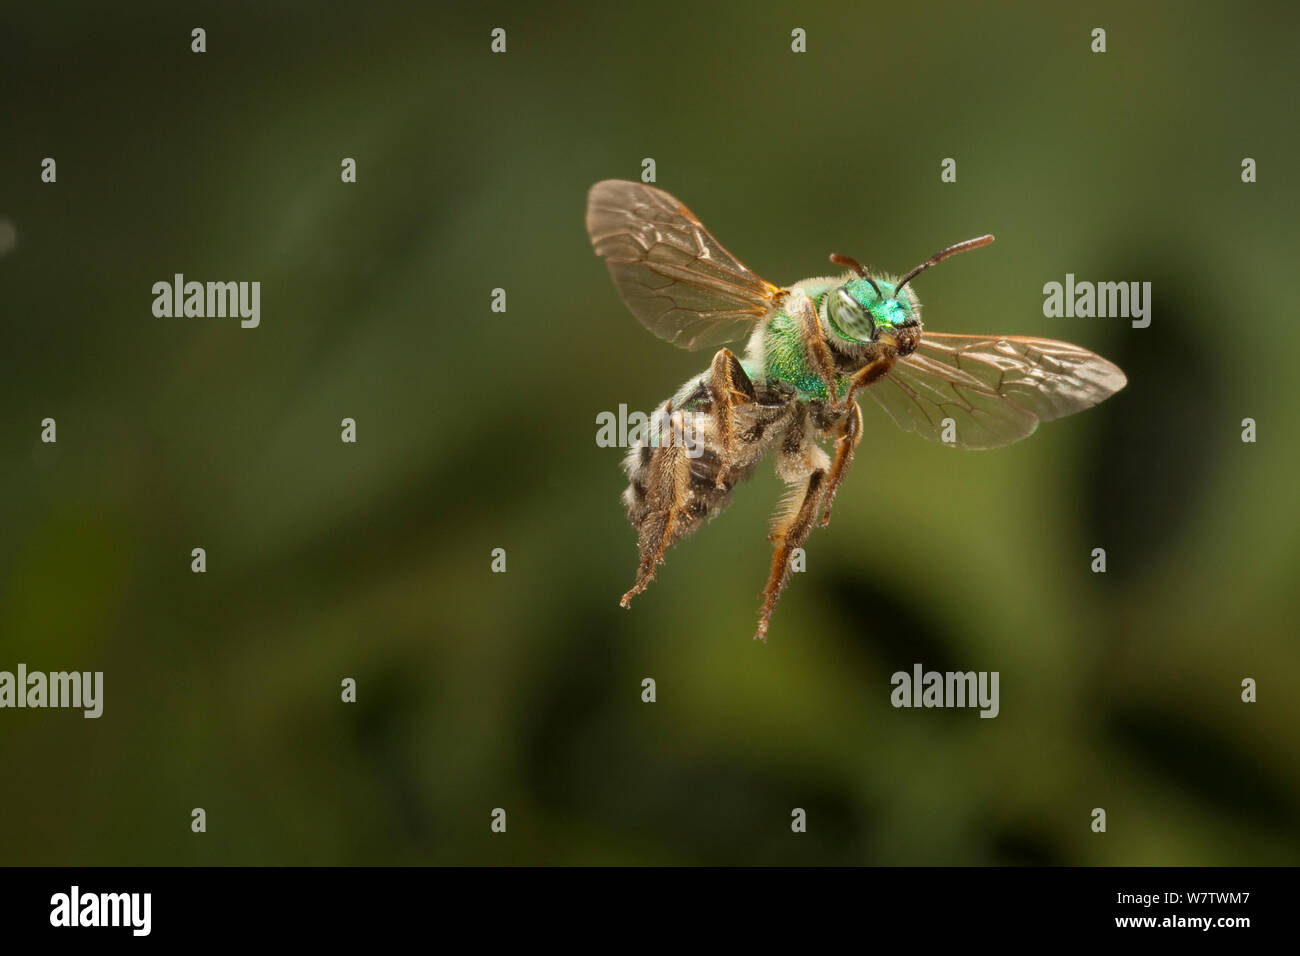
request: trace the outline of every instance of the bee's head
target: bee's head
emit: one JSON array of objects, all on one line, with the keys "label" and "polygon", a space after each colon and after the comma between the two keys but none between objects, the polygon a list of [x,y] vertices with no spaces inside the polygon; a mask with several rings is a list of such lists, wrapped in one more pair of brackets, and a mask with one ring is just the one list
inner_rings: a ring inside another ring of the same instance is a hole
[{"label": "bee's head", "polygon": [[909,289],[899,289],[895,283],[883,278],[872,278],[865,275],[851,279],[828,293],[826,301],[826,316],[832,333],[850,346],[860,346],[879,343],[894,346],[904,355],[915,349],[921,328],[919,303]]},{"label": "bee's head", "polygon": [[832,263],[851,267],[856,274],[826,294],[825,313],[834,344],[854,354],[873,344],[893,347],[899,355],[908,355],[918,346],[921,336],[920,305],[911,289],[905,287],[916,275],[950,256],[992,243],[994,236],[986,235],[953,245],[936,254],[896,281],[883,277],[872,277],[854,259],[836,254],[829,256]]}]

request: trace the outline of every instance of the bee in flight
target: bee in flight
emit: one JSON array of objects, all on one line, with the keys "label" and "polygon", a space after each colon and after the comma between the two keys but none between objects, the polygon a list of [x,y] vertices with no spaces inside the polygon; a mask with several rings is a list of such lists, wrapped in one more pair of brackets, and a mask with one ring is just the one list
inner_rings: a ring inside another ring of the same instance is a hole
[{"label": "bee in flight", "polygon": [[[791,558],[817,523],[828,525],[832,504],[863,433],[863,416],[856,399],[862,391],[874,398],[901,428],[960,447],[984,450],[1028,437],[1039,424],[1090,408],[1125,386],[1120,368],[1090,351],[1068,343],[1033,337],[946,334],[923,331],[919,301],[909,283],[921,272],[955,254],[989,245],[995,237],[986,235],[947,247],[899,278],[869,272],[849,257],[833,254],[830,262],[849,270],[837,276],[809,278],[781,288],[757,276],[722,246],[684,204],[662,190],[637,182],[606,179],[590,189],[585,223],[597,254],[604,257],[617,290],[636,318],[657,336],[686,349],[702,349],[749,337],[743,358],[722,346],[703,375],[692,379],[657,409],[650,421],[664,423],[631,448],[623,464],[631,482],[623,495],[630,521],[637,530],[640,556],[635,582],[620,600],[624,607],[649,585],[667,550],[725,507],[736,484],[751,475],[764,455],[775,450],[777,472],[792,490],[774,517],[769,538],[774,548],[755,638],[765,641],[772,611],[789,578]],[[834,440],[832,459],[817,440]]]}]

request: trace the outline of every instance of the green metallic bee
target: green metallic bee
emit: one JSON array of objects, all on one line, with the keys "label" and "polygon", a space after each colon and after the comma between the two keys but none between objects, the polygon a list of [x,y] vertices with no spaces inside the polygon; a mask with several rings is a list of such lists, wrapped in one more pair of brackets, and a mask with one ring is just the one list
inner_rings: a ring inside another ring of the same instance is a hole
[{"label": "green metallic bee", "polygon": [[[627,306],[650,331],[680,347],[697,350],[749,336],[744,359],[721,347],[705,374],[688,382],[651,417],[667,424],[630,449],[624,465],[631,482],[623,496],[630,521],[638,531],[640,559],[634,586],[620,599],[624,607],[650,583],[667,550],[725,507],[736,484],[750,475],[768,452],[776,450],[776,472],[792,489],[772,523],[773,557],[755,638],[765,640],[772,611],[788,580],[792,554],[802,546],[815,523],[828,524],[832,503],[863,433],[863,418],[855,396],[864,389],[906,430],[964,448],[993,448],[1025,438],[1039,425],[1094,406],[1123,387],[1127,379],[1116,365],[1081,347],[1050,339],[923,333],[918,299],[908,284],[918,274],[950,256],[992,243],[990,234],[945,248],[900,278],[870,274],[851,258],[831,254],[831,262],[852,270],[836,277],[809,278],[782,289],[760,278],[729,253],[686,206],[662,190],[634,181],[606,180],[590,189],[586,219],[589,235]],[[834,439],[833,459],[816,442]]]}]

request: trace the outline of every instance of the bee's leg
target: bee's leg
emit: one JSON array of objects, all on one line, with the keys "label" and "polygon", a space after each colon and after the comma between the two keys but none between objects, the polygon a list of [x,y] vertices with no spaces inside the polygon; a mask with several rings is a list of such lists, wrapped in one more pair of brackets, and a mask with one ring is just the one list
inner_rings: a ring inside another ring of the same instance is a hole
[{"label": "bee's leg", "polygon": [[861,439],[863,426],[861,407],[850,399],[850,407],[836,440],[836,451],[826,484],[824,508],[820,525],[824,528],[829,524],[832,506],[837,490],[853,460],[854,451]]},{"label": "bee's leg", "polygon": [[787,306],[793,313],[799,322],[808,357],[815,371],[827,390],[830,402],[835,403],[837,374],[833,357],[828,345],[815,308],[810,298],[805,295],[792,298]]},{"label": "bee's leg", "polygon": [[639,564],[634,585],[620,599],[621,607],[628,608],[632,598],[642,592],[654,578],[656,568],[663,560],[666,550],[684,530],[690,475],[690,460],[685,446],[672,440],[669,444],[656,447],[645,469],[645,496],[635,515],[638,532]]},{"label": "bee's leg", "polygon": [[824,499],[829,462],[825,453],[808,438],[806,412],[791,427],[782,445],[777,464],[778,472],[792,487],[791,492],[774,518],[769,538],[774,544],[771,571],[765,588],[755,640],[765,641],[771,614],[791,574],[790,561],[795,550],[803,546],[815,522]]},{"label": "bee's leg", "polygon": [[814,524],[823,497],[826,474],[825,469],[816,469],[809,474],[803,493],[792,495],[776,517],[772,537],[774,547],[771,569],[768,582],[764,590],[759,622],[755,636],[756,640],[765,641],[770,619],[776,604],[788,581],[791,572],[790,561],[795,550],[803,546]]},{"label": "bee's leg", "polygon": [[845,402],[853,401],[855,394],[861,389],[869,386],[891,370],[897,359],[894,354],[880,356],[866,365],[856,373],[850,383],[849,388],[845,396]]},{"label": "bee's leg", "polygon": [[723,348],[716,353],[711,364],[709,386],[713,401],[712,409],[713,419],[716,424],[721,452],[721,463],[715,481],[716,488],[723,488],[730,469],[738,454],[738,440],[735,411],[737,406],[757,401],[753,384],[736,357],[729,349]]}]

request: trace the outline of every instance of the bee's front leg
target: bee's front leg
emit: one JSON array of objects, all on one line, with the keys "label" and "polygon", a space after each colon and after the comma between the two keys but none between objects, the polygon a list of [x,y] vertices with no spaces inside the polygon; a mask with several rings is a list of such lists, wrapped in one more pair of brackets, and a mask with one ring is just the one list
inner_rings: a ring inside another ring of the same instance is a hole
[{"label": "bee's front leg", "polygon": [[844,398],[844,404],[852,402],[858,391],[872,385],[892,369],[897,360],[897,354],[891,349],[879,354],[853,375]]},{"label": "bee's front leg", "polygon": [[799,322],[803,341],[807,351],[807,356],[816,374],[826,388],[829,402],[835,401],[837,374],[834,358],[827,342],[816,310],[811,299],[804,294],[789,300],[786,307]]}]

